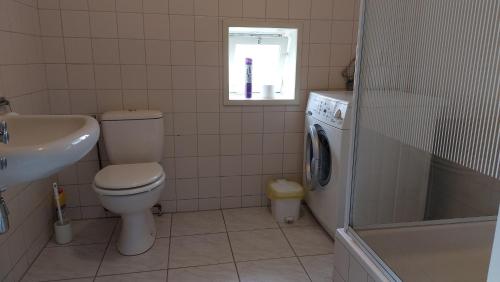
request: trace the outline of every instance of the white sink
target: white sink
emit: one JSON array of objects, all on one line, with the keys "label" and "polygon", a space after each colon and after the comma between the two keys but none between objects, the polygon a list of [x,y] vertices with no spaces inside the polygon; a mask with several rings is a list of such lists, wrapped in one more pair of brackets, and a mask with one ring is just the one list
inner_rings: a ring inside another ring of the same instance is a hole
[{"label": "white sink", "polygon": [[11,185],[23,182],[28,182],[47,177],[76,162],[86,155],[96,143],[99,137],[99,126],[96,120],[89,116],[71,115],[26,115],[9,114],[0,116],[0,121],[6,121],[10,138],[9,144],[0,143],[0,157],[7,158],[7,167],[0,170],[0,191]]}]

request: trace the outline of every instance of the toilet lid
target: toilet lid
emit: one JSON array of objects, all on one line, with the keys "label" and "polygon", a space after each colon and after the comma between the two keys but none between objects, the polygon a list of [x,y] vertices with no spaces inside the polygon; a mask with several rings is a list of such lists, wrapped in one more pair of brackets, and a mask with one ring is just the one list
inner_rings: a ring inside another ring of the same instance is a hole
[{"label": "toilet lid", "polygon": [[108,166],[98,172],[94,179],[95,186],[96,186],[102,189],[117,190],[129,189],[144,186],[152,183],[161,178],[164,174],[163,168],[157,163],[151,162],[153,163],[124,164]]}]

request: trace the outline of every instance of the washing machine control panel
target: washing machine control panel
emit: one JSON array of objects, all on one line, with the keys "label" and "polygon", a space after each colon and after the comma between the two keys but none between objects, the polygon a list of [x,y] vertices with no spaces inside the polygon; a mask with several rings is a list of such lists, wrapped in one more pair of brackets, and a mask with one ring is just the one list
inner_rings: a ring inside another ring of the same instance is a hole
[{"label": "washing machine control panel", "polygon": [[344,101],[334,99],[334,98],[326,96],[318,95],[314,93],[311,93],[307,109],[307,114],[312,117],[326,123],[339,128],[343,129],[349,124],[350,120],[346,120],[349,116],[350,109],[349,104]]}]

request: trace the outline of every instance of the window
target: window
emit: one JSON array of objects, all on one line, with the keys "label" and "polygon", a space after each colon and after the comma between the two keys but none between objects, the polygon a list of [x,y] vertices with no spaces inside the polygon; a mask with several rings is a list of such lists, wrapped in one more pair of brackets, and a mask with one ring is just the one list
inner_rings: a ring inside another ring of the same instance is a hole
[{"label": "window", "polygon": [[272,23],[268,24],[260,22],[244,23],[225,22],[225,105],[279,105],[298,104],[298,81],[297,77],[298,63],[298,58],[299,27],[288,24],[283,24]]}]

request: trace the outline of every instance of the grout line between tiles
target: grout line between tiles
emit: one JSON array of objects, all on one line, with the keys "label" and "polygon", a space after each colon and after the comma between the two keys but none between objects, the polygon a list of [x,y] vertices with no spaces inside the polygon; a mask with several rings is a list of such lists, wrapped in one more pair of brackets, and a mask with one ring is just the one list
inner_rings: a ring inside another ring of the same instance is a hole
[{"label": "grout line between tiles", "polygon": [[293,246],[290,241],[287,237],[282,227],[278,225],[280,230],[282,234],[292,250],[292,251],[295,255],[295,256],[302,268],[306,274],[310,281],[312,281],[312,280],[304,265],[303,264]]},{"label": "grout line between tiles", "polygon": [[95,281],[100,270],[107,252],[110,247],[111,247],[114,235],[118,230],[119,229],[120,221],[116,221],[118,222],[115,222],[115,225],[112,231],[107,244],[106,248],[105,248],[102,256],[98,267],[95,273],[94,277],[94,281]]},{"label": "grout line between tiles", "polygon": [[221,209],[221,212],[224,224],[226,231],[226,235],[230,248],[231,253],[233,260],[233,264],[235,268],[237,276],[239,281],[241,281],[241,280],[238,268],[236,262],[235,258],[231,241],[229,236],[229,232],[227,229],[226,219],[225,218],[224,213]]}]

